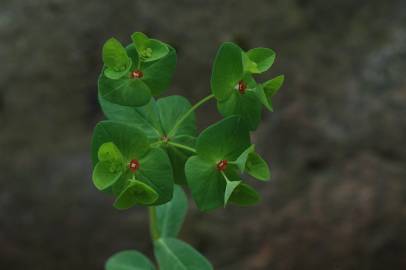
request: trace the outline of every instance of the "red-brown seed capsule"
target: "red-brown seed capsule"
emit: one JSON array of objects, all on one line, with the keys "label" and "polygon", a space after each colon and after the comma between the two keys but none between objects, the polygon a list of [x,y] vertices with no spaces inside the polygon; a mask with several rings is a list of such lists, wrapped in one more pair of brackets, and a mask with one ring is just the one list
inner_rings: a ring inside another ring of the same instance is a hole
[{"label": "red-brown seed capsule", "polygon": [[246,90],[247,86],[247,84],[242,80],[241,79],[238,83],[238,85],[236,87],[240,94],[244,94]]},{"label": "red-brown seed capsule", "polygon": [[142,78],[143,76],[143,72],[139,70],[135,70],[130,73],[131,78]]},{"label": "red-brown seed capsule", "polygon": [[135,173],[136,171],[140,166],[139,162],[137,161],[139,160],[134,159],[130,161],[129,165],[129,169],[130,169],[132,173]]},{"label": "red-brown seed capsule", "polygon": [[219,171],[223,171],[227,168],[228,162],[227,160],[222,160],[217,163],[217,168]]}]

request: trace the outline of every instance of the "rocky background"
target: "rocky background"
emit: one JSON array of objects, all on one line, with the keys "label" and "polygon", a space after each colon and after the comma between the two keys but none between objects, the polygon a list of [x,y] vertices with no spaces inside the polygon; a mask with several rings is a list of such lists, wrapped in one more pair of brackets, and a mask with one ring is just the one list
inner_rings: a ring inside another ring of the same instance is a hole
[{"label": "rocky background", "polygon": [[[317,269],[350,270],[406,269],[406,2],[401,0],[280,0],[218,1],[212,0],[154,1],[116,0],[112,1],[82,0],[1,0],[0,7],[0,268],[16,270],[91,270],[102,269],[104,262],[113,252],[127,248],[135,248],[152,255],[145,209],[137,208],[124,212],[113,209],[111,199],[94,188],[90,179],[89,147],[92,128],[103,117],[96,101],[96,81],[101,66],[100,47],[108,37],[114,36],[127,43],[133,31],[142,31],[172,44],[178,51],[178,65],[172,88],[166,94],[183,94],[193,103],[208,94],[211,63],[220,43],[227,40],[235,41],[245,48],[259,46],[272,47],[278,54],[277,61],[268,76],[286,74],[286,84],[275,99],[275,113],[264,115],[263,123],[253,137],[258,149],[271,163],[274,179],[268,184],[256,183],[264,198],[262,204],[252,208],[231,207],[208,214],[199,213],[193,203],[181,237],[195,246],[213,262],[216,270],[313,270]],[[201,129],[220,118],[212,103],[200,109],[197,120]]]}]

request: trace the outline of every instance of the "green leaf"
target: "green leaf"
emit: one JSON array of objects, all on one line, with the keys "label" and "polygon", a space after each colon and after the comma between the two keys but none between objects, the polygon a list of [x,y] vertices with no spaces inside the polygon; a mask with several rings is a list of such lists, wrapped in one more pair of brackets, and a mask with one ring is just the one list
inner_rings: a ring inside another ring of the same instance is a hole
[{"label": "green leaf", "polygon": [[256,178],[260,180],[266,181],[270,179],[270,177],[271,177],[269,168],[267,162],[262,159],[257,153],[254,152],[249,154],[249,157],[247,161],[246,168],[247,173]]},{"label": "green leaf", "polygon": [[256,64],[255,67],[249,66],[249,70],[248,71],[252,73],[262,73],[266,71],[271,67],[274,62],[276,56],[275,52],[271,49],[267,48],[255,48],[250,50],[246,53],[249,59]]},{"label": "green leaf", "polygon": [[262,85],[258,85],[255,90],[255,93],[260,102],[270,111],[273,112],[272,100],[266,95],[265,90],[264,90]]},{"label": "green leaf", "polygon": [[281,87],[284,81],[284,75],[280,75],[264,83],[263,86],[266,96],[267,94],[268,99],[271,99],[278,91]]},{"label": "green leaf", "polygon": [[119,122],[127,123],[135,126],[142,130],[150,140],[150,141],[154,141],[158,140],[162,137],[163,133],[161,126],[159,117],[156,106],[156,101],[152,98],[148,104],[143,106],[137,107],[132,107],[119,105],[111,102],[105,99],[99,95],[99,102],[101,106],[103,112],[108,119]]},{"label": "green leaf", "polygon": [[[127,47],[127,52],[130,57],[130,68],[125,70],[123,75],[108,71],[108,67],[104,67],[98,81],[99,96],[112,103],[124,106],[142,106],[148,104],[152,95],[158,95],[168,88],[171,82],[175,70],[176,62],[176,53],[174,49],[170,48],[168,53],[163,57],[156,61],[143,63],[141,67],[138,64],[138,54],[133,44]],[[143,76],[140,78],[134,78],[129,74],[135,70],[141,71]]]},{"label": "green leaf", "polygon": [[169,159],[167,155],[164,150],[157,148],[153,148],[139,161],[140,167],[135,174],[135,178],[143,182],[155,190],[159,195],[159,199],[154,202],[153,205],[159,205],[167,202],[172,199],[174,184],[172,167]]},{"label": "green leaf", "polygon": [[101,161],[114,161],[123,162],[123,157],[120,151],[117,147],[113,142],[108,142],[101,145],[98,151],[98,159]]},{"label": "green leaf", "polygon": [[172,130],[175,125],[183,116],[187,112],[191,109],[191,105],[188,100],[183,97],[179,96],[171,96],[162,98],[157,101],[157,107],[162,128],[164,134],[167,135],[171,134],[173,136],[185,135],[196,136],[196,127],[195,114],[191,113],[182,123],[176,130],[173,134]]},{"label": "green leaf", "polygon": [[133,159],[141,160],[149,150],[149,143],[147,138],[141,130],[133,126],[122,123],[111,121],[100,121],[96,126],[93,132],[92,147],[92,156],[93,164],[97,164],[99,160],[99,156],[98,152],[100,147],[105,143],[112,142],[116,147],[122,155],[125,161],[129,161]]},{"label": "green leaf", "polygon": [[150,205],[154,203],[159,197],[158,193],[152,188],[146,184],[140,181],[133,179],[128,180],[128,184],[125,188],[117,198],[113,206],[119,209],[127,209],[135,205]]},{"label": "green leaf", "polygon": [[221,101],[229,97],[234,90],[235,86],[236,86],[243,76],[242,50],[236,45],[229,42],[227,42],[222,44],[217,53],[213,66],[211,78],[211,89],[216,98]]},{"label": "green leaf", "polygon": [[241,184],[241,181],[238,180],[230,181],[224,173],[223,174],[224,178],[225,176],[226,182],[226,187],[224,197],[224,205],[225,207],[235,189]]},{"label": "green leaf", "polygon": [[251,130],[255,130],[260,122],[261,118],[261,113],[262,107],[256,93],[258,85],[254,79],[251,74],[247,74],[241,79],[246,85],[246,90],[241,93],[238,89],[234,89],[228,98],[222,101],[218,101],[217,104],[219,112],[225,117],[233,115],[237,115],[240,116],[249,128]]},{"label": "green leaf", "polygon": [[249,130],[255,130],[258,126],[261,120],[261,104],[257,97],[255,93],[251,92],[247,92],[244,94],[240,94],[237,92],[233,92],[227,100],[221,101],[217,103],[218,109],[221,114],[226,117],[229,116],[236,115],[240,116],[243,122],[248,126]]},{"label": "green leaf", "polygon": [[221,160],[235,160],[250,144],[249,132],[247,128],[238,116],[232,116],[222,120],[217,123],[210,126],[203,131],[199,136],[196,143],[197,154],[203,159],[215,164]]},{"label": "green leaf", "polygon": [[116,72],[121,72],[125,70],[129,67],[129,63],[131,66],[131,61],[128,56],[125,49],[118,40],[114,38],[109,38],[111,39],[107,40],[103,47],[102,54],[103,61],[106,66]]},{"label": "green leaf", "polygon": [[132,64],[130,58],[126,68],[120,71],[117,71],[111,68],[109,68],[107,67],[104,71],[104,75],[108,78],[113,80],[117,80],[126,75],[129,74],[130,69],[131,69]]},{"label": "green leaf", "polygon": [[140,32],[136,32],[131,35],[131,38],[135,47],[136,48],[138,53],[141,53],[143,49],[144,49],[147,47],[149,40],[149,38],[144,33]]},{"label": "green leaf", "polygon": [[127,250],[116,253],[107,260],[105,267],[106,270],[155,270],[155,268],[151,261],[145,256],[137,251],[133,250]]},{"label": "green leaf", "polygon": [[[103,121],[96,125],[94,132],[92,144],[92,158],[95,165],[99,161],[97,151],[104,142],[113,142],[121,152],[127,165],[133,159],[138,161],[140,166],[136,171],[134,175],[137,180],[141,181],[150,187],[158,193],[160,197],[152,204],[155,205],[163,204],[172,198],[173,188],[173,174],[171,164],[167,155],[162,149],[150,149],[148,138],[137,127],[117,122],[109,121]],[[126,188],[127,180],[132,177],[130,170],[127,166],[125,173],[122,174],[120,178],[113,186],[113,193],[117,195],[121,194],[122,190]]]},{"label": "green leaf", "polygon": [[120,168],[121,163],[117,164],[116,162],[112,161],[99,161],[94,168],[92,176],[93,182],[96,187],[100,190],[104,190],[108,188],[114,184],[120,177],[122,173],[122,171]]},{"label": "green leaf", "polygon": [[174,48],[170,48],[169,52],[163,57],[156,61],[152,62],[147,62],[142,66],[142,70],[144,74],[142,81],[146,83],[151,91],[152,95],[156,96],[160,94],[167,89],[170,85],[175,71],[176,65],[176,52]]},{"label": "green leaf", "polygon": [[248,158],[251,153],[255,152],[255,145],[251,145],[243,152],[242,153],[235,161],[235,163],[239,169],[241,173],[244,173],[246,165]]},{"label": "green leaf", "polygon": [[[161,147],[166,150],[171,161],[174,173],[175,184],[176,183],[180,185],[186,185],[186,179],[184,170],[184,166],[186,161],[192,154],[192,152],[172,146],[174,145],[165,144]],[[194,148],[195,146],[196,138],[191,136],[185,135],[180,135],[172,138],[171,142],[177,143]]]},{"label": "green leaf", "polygon": [[209,261],[204,257],[197,251],[192,247],[186,243],[180,240],[173,238],[160,238],[154,243],[155,257],[156,257],[160,267],[160,269],[165,270],[212,270],[213,268]]},{"label": "green leaf", "polygon": [[188,204],[187,198],[181,187],[175,186],[172,200],[167,203],[157,207],[156,209],[157,221],[157,225],[160,237],[177,237],[178,234],[181,228],[187,212]]},{"label": "green leaf", "polygon": [[169,50],[168,46],[162,42],[159,41],[155,39],[150,39],[144,34],[140,32],[135,32],[131,37],[139,55],[141,56],[142,61],[147,62],[155,61],[163,57],[168,54]]},{"label": "green leaf", "polygon": [[[121,122],[126,122],[142,129],[152,142],[158,141],[171,132],[175,124],[191,107],[190,103],[184,98],[180,96],[171,96],[159,99],[156,103],[153,99],[146,105],[141,107],[127,107],[114,104],[106,100],[99,96],[99,101],[103,111],[108,118],[114,120]],[[195,145],[196,128],[195,115],[193,111],[182,123],[172,135],[168,137],[170,141],[183,144],[192,147]],[[179,184],[185,184],[184,165],[187,159],[192,153],[163,143],[162,148],[168,152],[173,168],[175,181]]]},{"label": "green leaf", "polygon": [[259,202],[260,200],[260,195],[251,187],[247,184],[243,183],[240,183],[234,191],[230,197],[229,202],[231,202],[241,206],[248,206],[253,205]]},{"label": "green leaf", "polygon": [[243,68],[245,72],[253,73],[257,73],[258,71],[257,64],[250,59],[246,53],[242,53],[242,56]]},{"label": "green leaf", "polygon": [[127,106],[140,106],[144,105],[148,103],[151,97],[151,92],[149,87],[140,79],[135,78],[131,78],[128,76],[124,76],[119,79],[115,80],[110,79],[105,76],[101,76],[99,79],[99,92],[102,97],[107,100],[120,105]]},{"label": "green leaf", "polygon": [[226,186],[226,182],[224,178],[216,168],[216,164],[203,159],[198,156],[192,156],[187,161],[185,165],[185,173],[190,190],[198,208],[203,211],[208,211],[224,205],[224,194]]},{"label": "green leaf", "polygon": [[270,171],[268,165],[255,151],[255,145],[251,145],[239,156],[235,162],[241,173],[247,172],[247,173],[256,178],[264,181],[269,180],[270,176]]}]

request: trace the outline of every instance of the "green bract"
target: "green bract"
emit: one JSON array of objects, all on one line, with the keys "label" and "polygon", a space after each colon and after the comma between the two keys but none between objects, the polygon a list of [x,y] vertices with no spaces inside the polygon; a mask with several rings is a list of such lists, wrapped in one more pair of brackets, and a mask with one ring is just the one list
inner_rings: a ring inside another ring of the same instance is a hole
[{"label": "green bract", "polygon": [[164,43],[148,39],[148,43],[156,44],[159,43],[159,46],[154,46],[156,53],[147,59],[139,54],[140,45],[131,44],[125,49],[116,39],[109,39],[103,47],[103,61],[105,65],[99,78],[98,89],[99,87],[99,95],[113,103],[125,106],[141,106],[147,104],[152,96],[158,95],[168,88],[172,78],[176,64],[176,54],[175,50]]},{"label": "green bract", "polygon": [[251,73],[262,73],[268,70],[272,65],[274,61],[276,56],[275,52],[271,49],[267,48],[254,48],[245,53],[243,53],[243,56],[244,70]]},{"label": "green bract", "polygon": [[151,39],[149,38],[144,34],[140,32],[135,32],[131,37],[139,55],[142,61],[147,62],[149,62],[157,60],[167,55],[169,51],[169,49],[167,45],[162,42],[155,39]]},{"label": "green bract", "polygon": [[252,75],[267,71],[272,65],[275,59],[275,54],[273,50],[266,48],[258,48],[252,49],[247,52],[243,52],[241,48],[231,42],[226,42],[220,48],[214,61],[211,79],[211,89],[218,102],[218,109],[223,116],[239,115],[251,130],[255,130],[261,119],[261,111],[262,109],[261,102],[268,110],[273,111],[270,91],[266,90],[264,86],[256,82]]},{"label": "green bract", "polygon": [[126,50],[118,40],[111,38],[104,44],[102,53],[103,59],[104,65],[105,63],[106,68],[104,72],[107,77],[113,79],[117,79],[123,76],[128,73],[131,67],[132,63],[131,58],[127,54]]},{"label": "green bract", "polygon": [[147,105],[140,107],[133,107],[121,106],[110,102],[101,97],[99,99],[102,108],[105,114],[109,119],[130,124],[139,127],[147,136],[151,143],[156,143],[155,145],[165,150],[170,158],[174,173],[174,179],[176,183],[182,184],[186,184],[184,172],[184,165],[188,157],[192,154],[191,152],[174,146],[173,143],[179,143],[190,147],[194,147],[196,134],[196,126],[194,113],[189,114],[181,124],[175,130],[174,128],[176,123],[191,107],[190,103],[184,98],[179,96],[172,96],[163,98],[156,101],[153,98]]},{"label": "green bract", "polygon": [[[250,162],[252,152],[247,153],[246,149],[250,147],[250,142],[249,131],[240,118],[236,116],[232,116],[221,121],[209,127],[201,133],[197,140],[196,147],[197,155],[189,158],[185,166],[185,169],[188,185],[199,209],[204,210],[210,210],[226,204],[232,196],[233,192],[241,182],[238,170],[244,172],[246,164]],[[238,196],[234,196],[233,202],[238,202]],[[262,166],[267,166],[262,163],[261,170],[267,170]],[[265,174],[261,172],[260,176],[263,177]]]},{"label": "green bract", "polygon": [[[94,168],[93,179],[97,188],[104,190],[109,189],[116,197],[115,207],[122,209],[128,208],[136,204],[145,205],[155,205],[164,203],[170,200],[172,196],[173,186],[172,168],[166,153],[160,149],[150,147],[148,139],[142,131],[136,127],[112,121],[102,121],[94,129],[92,145],[92,157]],[[139,163],[139,167],[135,171],[131,171],[130,164],[134,160]]]},{"label": "green bract", "polygon": [[[192,106],[185,98],[178,96],[155,98],[168,88],[174,73],[176,62],[176,52],[172,47],[140,32],[131,34],[132,43],[125,47],[115,38],[108,39],[102,49],[103,66],[98,82],[98,99],[103,112],[108,120],[99,122],[94,129],[92,142],[93,182],[96,188],[115,197],[114,206],[118,209],[127,209],[136,205],[149,206],[150,227],[157,267],[145,256],[134,250],[120,251],[106,261],[105,270],[213,270],[212,266],[205,257],[188,244],[177,239],[187,213],[188,201],[183,188],[189,188],[198,208],[204,211],[215,209],[231,203],[243,206],[254,205],[260,200],[260,196],[255,189],[245,182],[243,175],[263,181],[269,180],[271,176],[267,162],[255,152],[255,146],[251,143],[250,132],[257,128],[261,119],[262,105],[272,112],[272,98],[284,83],[284,76],[280,75],[263,83],[258,83],[254,76],[268,71],[275,61],[275,52],[268,48],[256,48],[244,51],[234,43],[226,42],[221,45],[214,60],[211,79],[211,95],[205,97]],[[216,99],[218,110],[225,118],[205,129],[198,135],[194,110],[212,98]]]}]

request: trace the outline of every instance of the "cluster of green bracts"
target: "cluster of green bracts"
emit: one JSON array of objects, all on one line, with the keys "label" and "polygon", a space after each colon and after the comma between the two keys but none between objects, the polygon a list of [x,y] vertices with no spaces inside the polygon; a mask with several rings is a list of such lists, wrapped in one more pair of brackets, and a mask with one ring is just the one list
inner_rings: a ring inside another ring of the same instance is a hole
[{"label": "cluster of green bracts", "polygon": [[[268,70],[274,62],[275,54],[270,48],[256,48],[245,52],[234,43],[224,43],[219,50],[213,64],[211,83],[212,94],[192,106],[185,98],[178,96],[155,98],[169,87],[176,67],[176,51],[167,44],[138,32],[131,35],[132,43],[125,48],[115,39],[108,39],[103,48],[103,67],[98,84],[99,102],[108,120],[98,123],[94,130],[92,145],[93,181],[97,188],[114,196],[114,206],[119,209],[127,209],[136,205],[159,207],[152,208],[152,233],[155,245],[155,253],[161,269],[213,269],[206,259],[185,243],[176,238],[187,208],[187,200],[180,186],[189,188],[198,208],[207,211],[232,203],[240,205],[252,205],[259,201],[259,194],[241,177],[246,174],[263,181],[271,179],[268,165],[256,152],[250,138],[250,132],[256,129],[260,121],[263,106],[272,112],[272,98],[282,85],[284,77],[278,76],[264,83],[257,83],[254,76]],[[198,134],[195,119],[195,111],[200,105],[213,98],[217,99],[217,106],[224,119],[210,126]],[[125,251],[113,256],[106,265],[108,270],[122,269],[120,265],[132,267],[133,260],[144,267],[133,269],[154,269],[153,265],[142,255],[134,251]],[[189,265],[194,259],[200,266]]]}]

